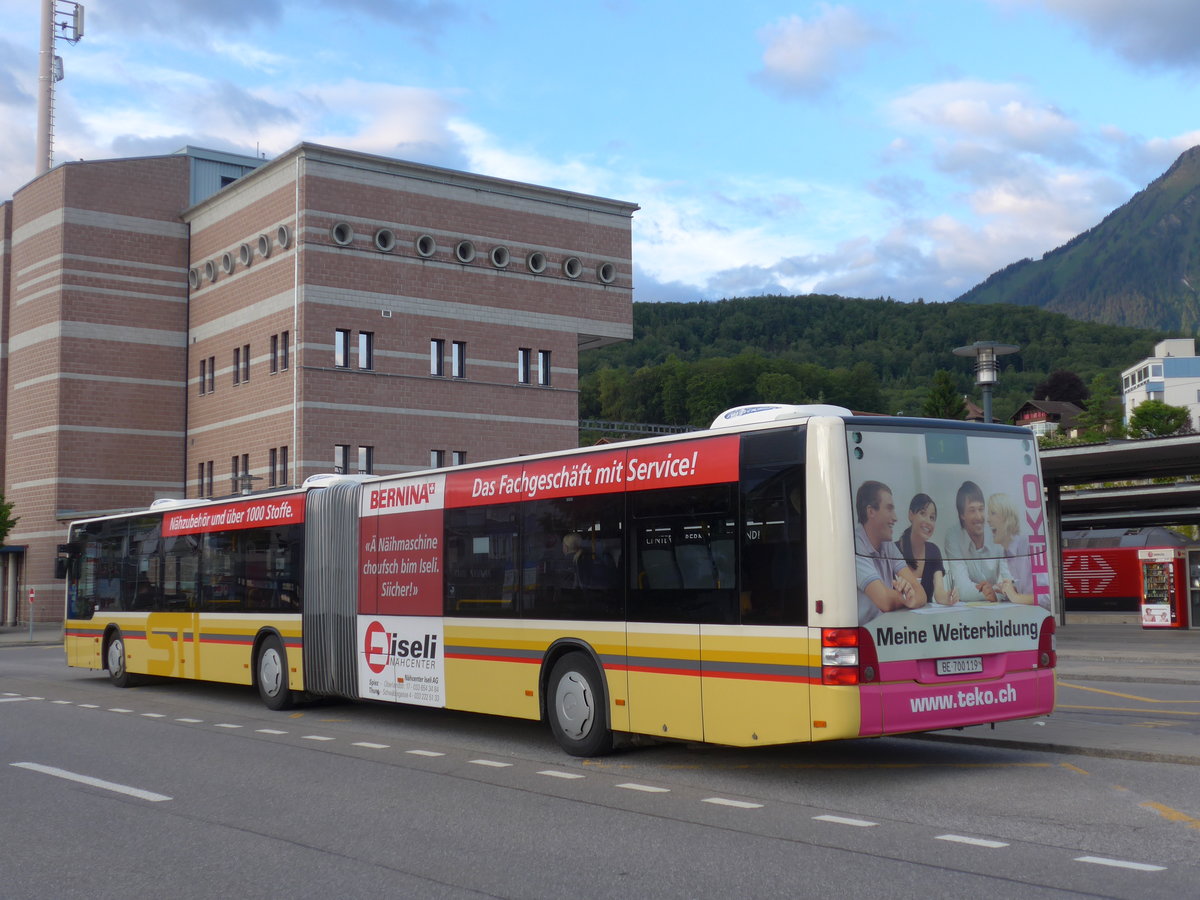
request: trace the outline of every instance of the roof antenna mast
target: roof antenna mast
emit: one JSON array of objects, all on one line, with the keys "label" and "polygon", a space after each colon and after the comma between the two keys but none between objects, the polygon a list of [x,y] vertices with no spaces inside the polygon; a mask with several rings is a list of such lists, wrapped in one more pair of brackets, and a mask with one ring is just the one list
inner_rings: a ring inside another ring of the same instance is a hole
[{"label": "roof antenna mast", "polygon": [[39,58],[39,88],[36,173],[39,177],[53,166],[54,85],[64,77],[62,58],[54,54],[55,42],[59,38],[71,44],[77,43],[84,36],[84,8],[82,4],[68,0],[42,0],[41,39]]}]

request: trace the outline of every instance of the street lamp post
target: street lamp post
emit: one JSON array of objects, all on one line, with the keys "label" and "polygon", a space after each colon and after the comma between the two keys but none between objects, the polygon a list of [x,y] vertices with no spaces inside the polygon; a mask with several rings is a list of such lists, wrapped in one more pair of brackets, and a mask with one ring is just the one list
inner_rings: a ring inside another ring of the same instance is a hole
[{"label": "street lamp post", "polygon": [[952,352],[956,355],[976,358],[975,366],[976,384],[982,389],[984,422],[992,423],[992,387],[998,379],[998,357],[1016,352],[1021,348],[1017,346],[1004,344],[992,341],[978,341],[971,345],[957,348]]}]

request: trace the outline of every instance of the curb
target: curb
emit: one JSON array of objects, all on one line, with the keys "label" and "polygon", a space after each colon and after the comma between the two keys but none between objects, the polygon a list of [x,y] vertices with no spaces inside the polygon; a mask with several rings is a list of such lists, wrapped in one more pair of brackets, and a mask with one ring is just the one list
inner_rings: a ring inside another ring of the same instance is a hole
[{"label": "curb", "polygon": [[1015,749],[1099,758],[1119,759],[1132,761],[1200,766],[1200,757],[1179,754],[1123,749],[1091,747],[1050,742],[1046,743],[1016,739],[994,738],[976,738],[938,733],[908,735],[913,739],[925,741],[999,747],[1005,749]]}]

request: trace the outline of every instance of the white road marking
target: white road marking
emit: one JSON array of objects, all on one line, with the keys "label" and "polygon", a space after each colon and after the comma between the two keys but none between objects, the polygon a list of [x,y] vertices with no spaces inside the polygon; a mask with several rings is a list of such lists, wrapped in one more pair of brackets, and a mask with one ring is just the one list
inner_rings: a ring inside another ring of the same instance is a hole
[{"label": "white road marking", "polygon": [[171,800],[169,796],[80,774],[57,768],[29,762],[10,763],[12,766],[38,772],[59,778],[84,784],[152,802],[159,802]]},{"label": "white road marking", "polygon": [[0,698],[0,702],[20,702],[28,700],[30,698],[18,696],[4,696],[6,697]]},{"label": "white road marking", "polygon": [[663,793],[670,792],[670,789],[666,788],[640,784],[636,783],[623,783],[615,785],[616,787],[626,789],[650,793]]},{"label": "white road marking", "polygon": [[470,762],[468,763],[482,766],[498,768],[511,767],[511,763],[497,761],[484,759],[476,759],[468,761]]},{"label": "white road marking", "polygon": [[108,711],[118,713],[131,713],[132,711],[131,709],[123,708],[108,708],[107,712]]},{"label": "white road marking", "polygon": [[178,722],[189,723],[203,723],[204,720],[193,718],[177,718],[174,720]]},{"label": "white road marking", "polygon": [[336,739],[328,736],[316,735],[304,735],[301,739],[316,741],[332,741]]},{"label": "white road marking", "polygon": [[584,774],[560,771],[556,770],[542,770],[536,774],[564,779],[581,779],[586,777]]},{"label": "white road marking", "polygon": [[238,729],[244,726],[239,724],[227,723],[214,723],[213,727],[217,728],[234,729]]},{"label": "white road marking", "polygon": [[354,742],[353,745],[354,746],[370,749],[388,749],[390,745],[367,742]]},{"label": "white road marking", "polygon": [[878,825],[878,822],[830,815],[820,815],[813,817],[816,820],[857,827],[873,827]]},{"label": "white road marking", "polygon": [[745,809],[752,809],[763,808],[763,804],[749,802],[717,797],[710,797],[702,800],[702,802],[736,808]]},{"label": "white road marking", "polygon": [[407,754],[425,757],[441,757],[446,755],[441,752],[424,750],[410,750],[405,751]]},{"label": "white road marking", "polygon": [[996,841],[951,834],[944,834],[936,837],[935,839],[965,844],[987,848],[1003,848],[1009,846],[1008,843]]},{"label": "white road marking", "polygon": [[283,735],[288,733],[287,731],[275,729],[264,728],[262,729],[257,729],[255,733],[259,733],[275,735]]},{"label": "white road marking", "polygon": [[166,714],[154,713],[142,713],[141,715],[144,717],[157,719],[158,718],[164,718]]},{"label": "white road marking", "polygon": [[51,702],[56,705],[71,705],[74,701],[64,700],[56,700]]},{"label": "white road marking", "polygon": [[95,709],[100,707],[96,704],[79,704],[79,708],[91,709]]},{"label": "white road marking", "polygon": [[1075,858],[1076,861],[1107,866],[1123,868],[1141,871],[1163,871],[1166,867],[1154,865],[1099,857],[1087,856]]}]

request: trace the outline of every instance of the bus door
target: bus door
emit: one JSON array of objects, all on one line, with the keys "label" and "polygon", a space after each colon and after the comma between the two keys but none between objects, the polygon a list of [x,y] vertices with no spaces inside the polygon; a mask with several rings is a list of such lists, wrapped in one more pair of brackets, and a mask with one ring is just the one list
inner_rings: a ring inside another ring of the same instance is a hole
[{"label": "bus door", "polygon": [[706,624],[736,622],[737,606],[734,560],[736,521],[736,492],[733,484],[714,485],[629,493],[631,538],[633,548],[627,634],[630,728],[636,732],[690,740],[707,739],[708,712],[704,689],[701,629]]}]

